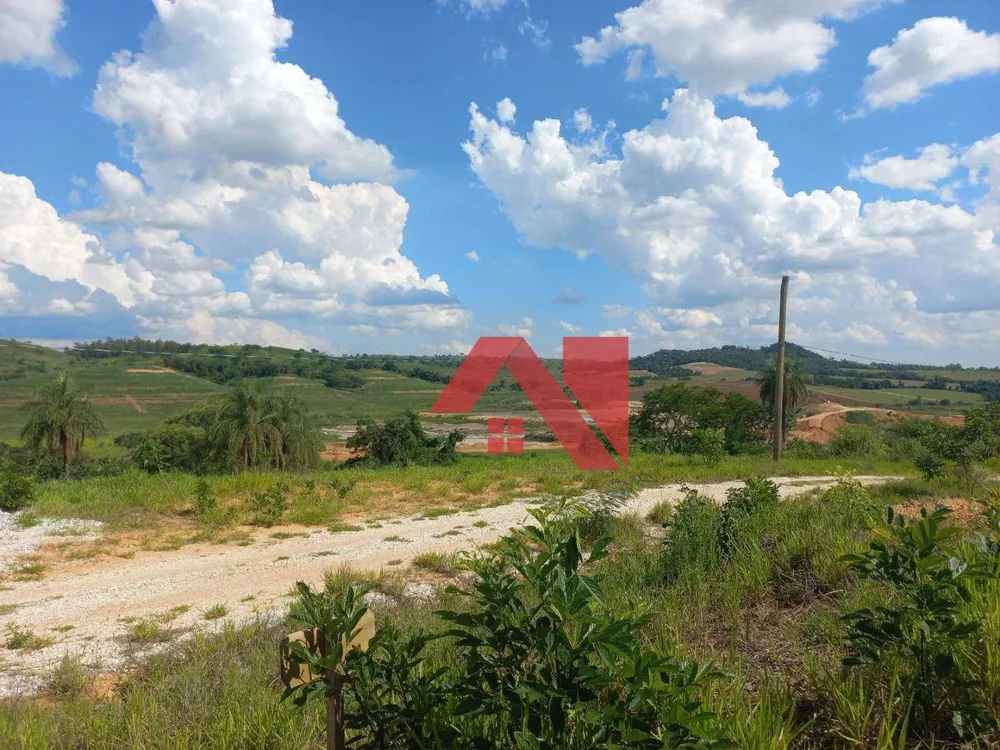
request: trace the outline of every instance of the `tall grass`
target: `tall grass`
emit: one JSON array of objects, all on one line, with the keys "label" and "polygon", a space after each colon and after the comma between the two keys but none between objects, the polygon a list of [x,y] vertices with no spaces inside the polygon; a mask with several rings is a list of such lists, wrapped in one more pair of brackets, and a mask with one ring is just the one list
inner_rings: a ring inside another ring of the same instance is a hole
[{"label": "tall grass", "polygon": [[[256,494],[282,487],[290,494],[291,504],[282,522],[322,526],[346,511],[386,515],[405,515],[444,503],[467,508],[506,502],[518,497],[577,494],[590,490],[604,490],[624,484],[637,488],[676,482],[703,482],[737,479],[751,475],[794,476],[829,474],[840,468],[879,474],[914,474],[911,464],[863,459],[786,459],[776,464],[762,456],[732,456],[711,467],[682,456],[633,454],[630,465],[617,472],[587,472],[579,470],[562,451],[542,451],[521,456],[465,456],[454,465],[340,470],[331,464],[309,472],[248,471],[204,478],[221,506],[239,509]],[[53,480],[40,483],[34,513],[41,516],[89,518],[104,521],[119,527],[142,527],[158,517],[175,517],[190,512],[199,476],[176,472],[150,475],[135,468],[119,476],[72,480]],[[244,520],[238,511],[231,521]]]}]

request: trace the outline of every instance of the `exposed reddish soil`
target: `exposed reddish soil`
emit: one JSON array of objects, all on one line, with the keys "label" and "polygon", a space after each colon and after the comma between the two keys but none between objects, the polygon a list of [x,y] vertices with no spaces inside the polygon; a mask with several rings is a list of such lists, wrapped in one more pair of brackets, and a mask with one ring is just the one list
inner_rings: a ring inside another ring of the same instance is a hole
[{"label": "exposed reddish soil", "polygon": [[924,507],[929,513],[943,506],[952,512],[948,518],[950,523],[959,526],[969,525],[982,511],[982,507],[977,502],[960,497],[950,497],[948,498],[931,498],[893,506],[894,512],[903,517],[911,519],[920,517],[920,510]]},{"label": "exposed reddish soil", "polygon": [[[797,425],[788,432],[789,438],[799,438],[810,442],[829,443],[836,431],[847,424],[846,413],[856,411],[864,411],[869,413],[879,422],[895,421],[903,417],[916,417],[926,419],[936,419],[952,425],[964,425],[964,415],[958,415],[937,417],[933,415],[916,414],[874,407],[847,405],[842,403],[823,400],[809,405],[808,410],[811,414],[798,420]],[[849,399],[840,399],[844,402],[859,403]]]}]

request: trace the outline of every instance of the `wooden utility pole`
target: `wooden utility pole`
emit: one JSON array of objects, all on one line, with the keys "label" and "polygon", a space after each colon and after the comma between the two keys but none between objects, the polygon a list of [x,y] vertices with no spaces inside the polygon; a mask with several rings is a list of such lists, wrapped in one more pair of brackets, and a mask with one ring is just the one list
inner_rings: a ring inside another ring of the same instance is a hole
[{"label": "wooden utility pole", "polygon": [[780,296],[780,303],[777,358],[776,365],[774,401],[773,460],[778,462],[781,458],[784,436],[784,389],[786,316],[789,276],[782,276]]}]

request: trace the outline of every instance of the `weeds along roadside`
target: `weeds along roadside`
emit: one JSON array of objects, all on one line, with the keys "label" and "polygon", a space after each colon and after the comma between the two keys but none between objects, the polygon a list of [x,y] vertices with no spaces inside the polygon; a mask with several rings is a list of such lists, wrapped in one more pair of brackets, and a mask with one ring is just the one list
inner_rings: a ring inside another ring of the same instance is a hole
[{"label": "weeds along roadside", "polygon": [[683,481],[696,482],[731,480],[754,474],[793,476],[829,474],[841,466],[861,473],[914,474],[913,464],[860,458],[788,458],[774,465],[764,456],[732,456],[712,466],[678,455],[632,454],[630,466],[612,474],[580,471],[562,451],[548,451],[522,457],[468,456],[451,465],[339,470],[334,465],[306,472],[254,471],[201,477],[180,471],[152,475],[135,468],[117,476],[39,482],[29,513],[37,516],[94,519],[118,528],[143,527],[158,520],[198,520],[194,512],[198,484],[204,480],[221,510],[202,519],[210,522],[237,524],[251,521],[255,496],[280,488],[287,500],[285,510],[275,522],[323,525],[349,513],[380,517],[415,514],[431,506],[451,505],[466,508],[509,502],[517,497],[574,494],[623,483],[638,488]]},{"label": "weeds along roadside", "polygon": [[[607,612],[647,615],[637,637],[641,647],[666,657],[714,664],[727,675],[704,679],[697,694],[714,716],[712,732],[749,748],[862,746],[874,748],[912,746],[920,739],[956,743],[954,694],[933,722],[918,722],[911,707],[913,662],[902,649],[886,648],[877,662],[845,667],[842,661],[854,654],[849,615],[881,607],[893,612],[913,603],[905,587],[861,574],[844,555],[871,555],[871,541],[896,545],[893,529],[880,518],[884,504],[907,500],[922,479],[870,491],[846,479],[830,491],[777,504],[765,482],[748,488],[727,506],[709,505],[690,494],[673,512],[657,511],[655,520],[604,515],[583,525],[583,547],[589,549],[601,535],[611,535],[607,557],[584,570],[602,576]],[[82,739],[90,747],[314,747],[322,735],[319,707],[313,704],[301,712],[280,701],[274,663],[277,639],[294,624],[257,624],[180,644],[142,664],[109,701],[67,697],[51,701],[7,704],[0,708],[0,747],[72,747]],[[948,649],[963,680],[975,683],[964,700],[980,703],[987,717],[997,717],[997,637],[1000,632],[1000,591],[995,577],[969,577],[966,596],[955,600],[955,617],[962,622],[980,621],[980,628]],[[994,515],[984,512],[939,548],[937,575],[963,566],[996,566],[1000,537]],[[379,611],[379,628],[390,624],[404,632],[445,627],[433,610],[469,611],[476,603],[448,593],[434,605],[407,604]],[[429,672],[458,663],[460,650],[451,639],[440,639],[425,647],[423,665]],[[330,597],[342,596],[348,584],[362,582],[343,572],[327,577]]]}]

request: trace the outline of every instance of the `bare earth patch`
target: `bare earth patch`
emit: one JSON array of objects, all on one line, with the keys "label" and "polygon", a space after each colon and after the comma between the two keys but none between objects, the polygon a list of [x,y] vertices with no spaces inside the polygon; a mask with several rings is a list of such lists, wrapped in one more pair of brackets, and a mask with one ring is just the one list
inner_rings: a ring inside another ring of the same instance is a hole
[{"label": "bare earth patch", "polygon": [[131,368],[126,370],[126,373],[164,374],[172,374],[176,372],[174,369],[166,367],[152,367],[150,368]]}]

